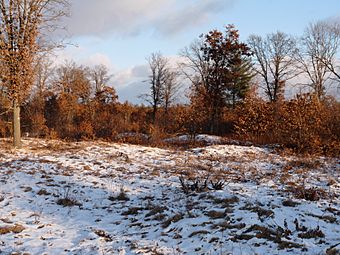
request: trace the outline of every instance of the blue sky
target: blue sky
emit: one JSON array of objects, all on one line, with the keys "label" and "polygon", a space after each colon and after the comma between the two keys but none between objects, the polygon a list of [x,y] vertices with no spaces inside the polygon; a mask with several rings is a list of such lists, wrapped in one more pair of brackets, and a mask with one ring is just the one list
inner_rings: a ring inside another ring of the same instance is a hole
[{"label": "blue sky", "polygon": [[70,46],[60,53],[58,61],[65,59],[72,59],[81,64],[92,65],[102,63],[108,66],[114,75],[112,82],[117,91],[121,101],[127,100],[137,102],[136,98],[138,94],[147,90],[147,84],[141,82],[147,78],[146,57],[153,52],[160,51],[164,56],[175,57],[180,50],[187,46],[201,34],[206,33],[212,29],[222,29],[225,24],[235,24],[240,32],[241,40],[245,41],[250,34],[264,35],[278,30],[297,36],[301,35],[308,24],[319,20],[340,19],[340,0],[123,0],[72,0],[72,7],[71,16],[66,23],[69,33],[72,37],[68,39],[78,47]]}]

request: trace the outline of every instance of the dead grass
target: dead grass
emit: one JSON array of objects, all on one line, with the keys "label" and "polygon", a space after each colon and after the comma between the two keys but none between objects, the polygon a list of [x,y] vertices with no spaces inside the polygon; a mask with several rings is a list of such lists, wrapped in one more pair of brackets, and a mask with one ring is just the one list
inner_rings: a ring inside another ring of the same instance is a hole
[{"label": "dead grass", "polygon": [[214,201],[212,202],[216,204],[220,204],[224,207],[229,207],[239,202],[239,198],[237,196],[233,196],[229,198],[218,198],[211,196],[213,197],[209,197]]},{"label": "dead grass", "polygon": [[305,232],[297,234],[299,235],[297,236],[304,239],[319,238],[324,238],[325,236],[323,232],[319,229],[319,227],[315,228],[317,229],[311,229]]},{"label": "dead grass", "polygon": [[125,216],[132,215],[137,215],[140,213],[138,212],[144,210],[144,208],[142,207],[131,207],[129,208],[128,209],[128,210],[121,213],[121,215]]},{"label": "dead grass", "polygon": [[110,196],[108,199],[111,201],[129,201],[130,199],[127,194],[125,190],[123,189],[125,188],[121,188],[119,194],[115,196]]},{"label": "dead grass", "polygon": [[300,248],[304,247],[303,246],[303,245],[293,242],[284,240],[285,239],[289,239],[289,236],[292,234],[290,230],[281,228],[282,227],[278,227],[275,229],[271,229],[267,227],[255,224],[248,228],[243,234],[246,234],[252,232],[256,232],[255,237],[261,239],[266,239],[275,243],[278,245],[278,249]]},{"label": "dead grass", "polygon": [[254,206],[250,204],[248,204],[243,207],[239,209],[242,210],[247,210],[252,212],[257,213],[258,216],[261,221],[262,221],[266,218],[273,218],[274,216],[274,212],[271,210],[263,208],[259,206]]},{"label": "dead grass", "polygon": [[340,253],[340,249],[336,248],[340,245],[340,242],[338,243],[334,245],[333,245],[326,250],[326,255],[339,255]]},{"label": "dead grass", "polygon": [[113,240],[112,236],[103,230],[94,230],[94,233],[100,237],[101,237],[105,240],[104,241],[108,242],[112,242]]},{"label": "dead grass", "polygon": [[24,229],[25,231],[25,227],[21,226],[23,225],[17,224],[16,225],[0,227],[0,235],[4,235],[10,233],[15,233],[13,234],[21,233]]},{"label": "dead grass", "polygon": [[250,240],[255,237],[254,235],[244,234],[239,234],[241,235],[236,235],[230,239],[234,242],[238,242],[240,240]]},{"label": "dead grass", "polygon": [[225,218],[227,215],[225,211],[220,211],[210,210],[212,211],[208,211],[206,214],[206,216],[207,216],[212,219],[216,219]]},{"label": "dead grass", "polygon": [[146,214],[146,217],[154,216],[154,215],[163,213],[164,212],[168,210],[169,209],[165,206],[156,206],[152,207],[152,208],[149,213]]},{"label": "dead grass", "polygon": [[47,140],[43,142],[39,142],[39,140],[36,142],[31,142],[30,140],[29,146],[30,150],[35,151],[42,152],[47,151],[55,153],[66,152],[64,151],[71,152],[76,152],[86,148],[86,144],[82,142],[68,142],[61,140]]},{"label": "dead grass", "polygon": [[212,228],[214,229],[219,228],[223,230],[230,229],[242,229],[246,227],[246,224],[244,223],[233,224],[228,221],[223,221],[213,225]]},{"label": "dead grass", "polygon": [[162,227],[165,228],[166,228],[172,223],[173,223],[177,222],[183,219],[183,215],[181,214],[177,214],[169,218],[165,221],[162,223]]},{"label": "dead grass", "polygon": [[44,189],[40,189],[37,193],[37,195],[42,196],[46,196],[52,194],[48,192]]},{"label": "dead grass", "polygon": [[307,188],[303,185],[299,185],[297,186],[288,188],[287,191],[293,194],[295,198],[308,200],[309,201],[318,201],[321,199],[329,198],[330,196],[331,195],[324,190],[320,188],[315,187]]},{"label": "dead grass", "polygon": [[64,198],[58,199],[56,203],[59,205],[62,205],[64,207],[81,206],[82,205],[81,203],[74,199],[66,197],[67,198]]},{"label": "dead grass", "polygon": [[288,207],[294,207],[298,205],[299,203],[294,201],[290,199],[288,199],[283,201],[282,200],[282,205]]},{"label": "dead grass", "polygon": [[200,231],[195,231],[191,233],[188,237],[190,238],[195,236],[198,235],[205,235],[210,234],[210,232],[206,230],[198,230]]},{"label": "dead grass", "polygon": [[286,164],[285,168],[303,168],[309,170],[321,168],[324,165],[320,160],[316,159],[312,159],[307,157],[303,158],[299,158],[295,160],[290,161]]},{"label": "dead grass", "polygon": [[332,224],[337,222],[337,218],[330,215],[317,215],[309,213],[310,214],[306,214],[313,217],[315,217],[324,221]]}]

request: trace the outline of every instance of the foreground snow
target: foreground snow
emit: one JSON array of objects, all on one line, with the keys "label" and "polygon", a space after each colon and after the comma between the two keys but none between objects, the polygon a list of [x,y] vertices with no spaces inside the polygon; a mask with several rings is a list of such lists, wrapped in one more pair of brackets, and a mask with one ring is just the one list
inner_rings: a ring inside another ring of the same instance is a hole
[{"label": "foreground snow", "polygon": [[[177,151],[131,145],[96,142],[84,142],[71,144],[38,140],[25,140],[25,149],[13,151],[1,140],[0,145],[0,254],[94,254],[322,254],[340,249],[340,210],[339,159],[303,159],[280,156],[268,149],[230,145],[216,145],[184,151]],[[225,181],[223,190],[207,190],[185,194],[180,187],[179,176],[191,184],[190,179]],[[301,193],[308,199],[301,199]]]}]

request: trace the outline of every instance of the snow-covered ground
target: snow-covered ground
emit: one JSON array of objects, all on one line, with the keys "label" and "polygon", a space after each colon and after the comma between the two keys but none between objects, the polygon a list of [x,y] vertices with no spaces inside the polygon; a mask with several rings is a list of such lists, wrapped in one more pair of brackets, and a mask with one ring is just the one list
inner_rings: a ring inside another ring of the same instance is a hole
[{"label": "snow-covered ground", "polygon": [[[187,150],[169,150],[132,145],[96,142],[67,143],[29,139],[24,141],[24,149],[13,151],[5,140],[0,140],[0,254],[192,254],[339,254],[340,242],[339,159],[321,158],[298,158],[279,155],[270,149],[229,145],[215,145]],[[213,184],[224,183],[222,190],[213,190]],[[185,193],[178,178],[181,177],[189,192]],[[201,191],[190,191],[194,186],[195,180]],[[202,184],[207,180],[207,188]]]}]

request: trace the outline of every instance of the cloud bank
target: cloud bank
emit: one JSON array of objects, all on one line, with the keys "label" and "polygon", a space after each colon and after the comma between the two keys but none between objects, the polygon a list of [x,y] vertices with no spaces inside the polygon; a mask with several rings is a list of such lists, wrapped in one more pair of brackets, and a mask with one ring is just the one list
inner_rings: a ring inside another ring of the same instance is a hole
[{"label": "cloud bank", "polygon": [[71,34],[75,36],[97,36],[104,37],[114,33],[123,36],[130,36],[137,35],[144,30],[149,30],[157,34],[166,35],[171,35],[179,33],[208,21],[216,14],[228,8],[229,9],[235,0],[158,0],[95,0],[72,0],[71,16],[67,21],[66,26]]}]

